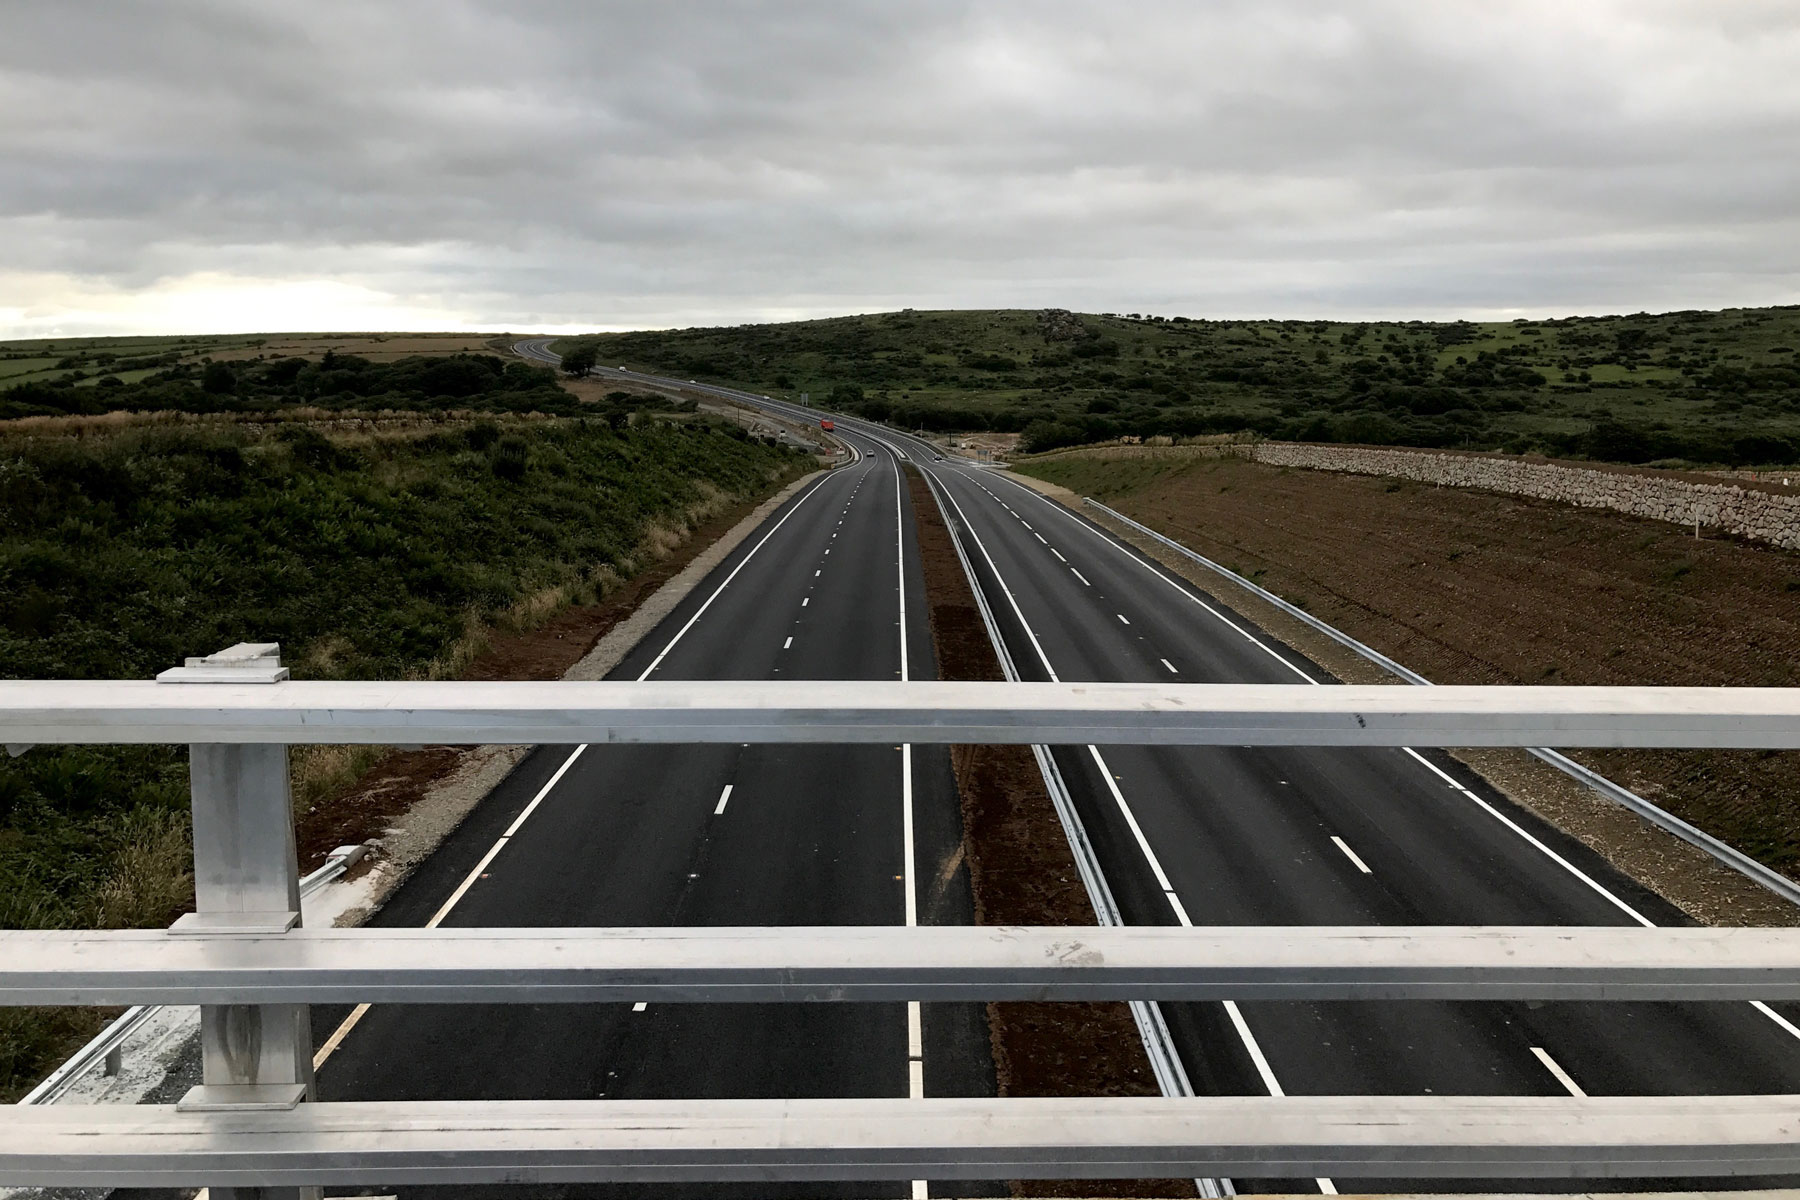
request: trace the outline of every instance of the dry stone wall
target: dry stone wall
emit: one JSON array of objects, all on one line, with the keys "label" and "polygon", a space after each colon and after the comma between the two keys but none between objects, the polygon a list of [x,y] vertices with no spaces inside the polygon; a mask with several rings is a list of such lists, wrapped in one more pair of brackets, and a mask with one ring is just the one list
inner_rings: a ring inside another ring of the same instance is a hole
[{"label": "dry stone wall", "polygon": [[1608,471],[1506,458],[1394,449],[1273,442],[1229,448],[1265,464],[1393,477],[1447,486],[1476,488],[1617,511],[1688,526],[1695,525],[1790,549],[1800,549],[1800,495],[1788,496],[1726,484],[1712,484],[1619,471]]}]

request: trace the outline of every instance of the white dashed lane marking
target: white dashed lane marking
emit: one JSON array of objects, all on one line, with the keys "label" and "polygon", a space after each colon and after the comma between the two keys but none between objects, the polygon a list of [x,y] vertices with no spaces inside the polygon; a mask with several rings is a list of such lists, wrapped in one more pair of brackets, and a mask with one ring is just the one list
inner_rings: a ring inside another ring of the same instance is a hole
[{"label": "white dashed lane marking", "polygon": [[1530,1051],[1561,1085],[1574,1097],[1585,1098],[1587,1094],[1551,1056],[1543,1048],[1532,1046]]},{"label": "white dashed lane marking", "polygon": [[1365,874],[1372,874],[1371,870],[1367,865],[1347,844],[1340,836],[1332,835],[1330,839],[1337,847],[1355,866],[1358,870]]}]

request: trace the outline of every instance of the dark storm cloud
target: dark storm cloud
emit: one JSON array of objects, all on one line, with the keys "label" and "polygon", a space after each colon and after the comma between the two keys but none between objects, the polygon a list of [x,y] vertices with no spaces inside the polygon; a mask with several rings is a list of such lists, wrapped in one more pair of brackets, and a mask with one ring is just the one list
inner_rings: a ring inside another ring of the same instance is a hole
[{"label": "dark storm cloud", "polygon": [[217,305],[274,320],[358,297],[357,321],[511,326],[724,320],[896,306],[1044,304],[1202,314],[1560,311],[1799,300],[1800,18],[1787,3],[1418,3],[734,5],[437,4],[8,4],[0,44],[0,329],[141,327]]}]

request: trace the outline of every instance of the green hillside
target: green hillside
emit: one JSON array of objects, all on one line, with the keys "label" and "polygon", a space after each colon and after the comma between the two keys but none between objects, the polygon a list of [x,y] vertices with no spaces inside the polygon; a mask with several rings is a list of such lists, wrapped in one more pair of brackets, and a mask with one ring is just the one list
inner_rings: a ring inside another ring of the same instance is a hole
[{"label": "green hillside", "polygon": [[601,361],[781,394],[925,430],[1018,430],[1031,450],[1123,436],[1188,436],[1248,431],[1275,438],[1551,453],[1616,461],[1768,465],[1800,461],[1800,307],[1492,322],[1229,321],[1049,311],[907,311],[782,324],[628,333],[595,337]]},{"label": "green hillside", "polygon": [[[279,641],[297,679],[453,677],[496,629],[519,631],[573,603],[590,603],[687,533],[692,514],[760,498],[812,467],[808,457],[756,442],[726,424],[501,417],[485,420],[373,420],[342,422],[214,419],[177,424],[0,426],[0,678],[139,678],[238,641]],[[191,902],[186,755],[179,746],[43,747],[0,759],[0,928],[162,926]],[[11,1100],[98,1028],[94,1009],[0,1009],[0,1103]]]}]

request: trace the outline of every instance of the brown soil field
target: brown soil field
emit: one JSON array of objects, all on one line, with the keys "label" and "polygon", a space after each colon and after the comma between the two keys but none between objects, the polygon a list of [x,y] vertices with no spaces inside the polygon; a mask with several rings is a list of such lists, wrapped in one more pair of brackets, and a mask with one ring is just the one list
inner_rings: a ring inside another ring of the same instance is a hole
[{"label": "brown soil field", "polygon": [[[1800,681],[1800,554],[1723,539],[1699,539],[1668,525],[1614,513],[1480,491],[1433,487],[1390,479],[1270,467],[1234,458],[1135,460],[1069,455],[1023,467],[1043,479],[1105,502],[1256,582],[1440,683],[1796,686]],[[1573,756],[1779,870],[1800,876],[1800,753],[1767,751],[1583,751]],[[1240,609],[1247,595],[1212,576],[1209,588]],[[1707,905],[1671,897],[1698,916]]]},{"label": "brown soil field", "polygon": [[[1384,450],[1465,458],[1513,461],[1621,475],[1628,475],[1716,486],[1724,479],[1744,489],[1791,497],[1800,483],[1800,469],[1722,470],[1676,469],[1585,460],[1557,459],[1538,454],[1514,455],[1498,452],[1437,449],[1426,450],[1397,446],[1353,446],[1329,443],[1305,443],[1310,446]],[[1235,454],[1247,457],[1258,439],[1248,434],[1224,434],[1174,439],[1159,437],[1142,440],[1097,443],[1061,448],[1032,455],[1016,455],[1012,461],[1022,471],[1033,471],[1031,464],[1062,458],[1115,460],[1162,459],[1190,460]]]},{"label": "brown soil field", "polygon": [[[1077,867],[1029,746],[959,745],[951,750],[962,810],[965,848],[978,924],[1094,925],[1094,911],[1079,880]],[[1158,1095],[1159,1091],[1128,1006],[1122,1003],[1005,1003],[986,1006],[999,1093],[1004,1096],[1065,1096]],[[939,677],[946,680],[1002,680],[1004,676],[950,537],[928,486],[915,469],[908,467]],[[1195,1196],[1192,1180],[1084,1181],[1013,1183],[1014,1194],[1040,1196]]]}]

